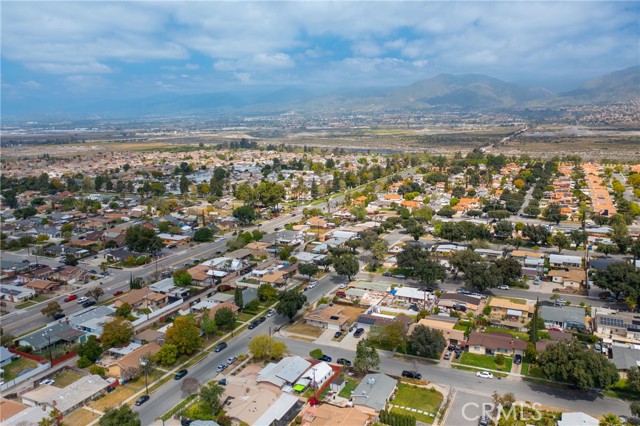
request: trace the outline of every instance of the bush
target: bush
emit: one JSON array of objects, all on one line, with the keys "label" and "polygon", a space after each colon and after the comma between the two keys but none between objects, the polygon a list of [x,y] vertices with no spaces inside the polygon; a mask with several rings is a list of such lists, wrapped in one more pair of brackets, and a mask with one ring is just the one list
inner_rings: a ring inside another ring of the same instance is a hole
[{"label": "bush", "polygon": [[89,372],[92,374],[95,374],[100,376],[104,378],[106,376],[106,372],[105,368],[97,365],[93,365],[89,368]]},{"label": "bush", "polygon": [[313,358],[316,359],[320,359],[323,355],[323,353],[321,349],[315,349],[311,351],[310,351],[309,355]]},{"label": "bush", "polygon": [[77,367],[80,368],[85,368],[90,366],[93,365],[92,361],[87,358],[83,356],[84,357],[80,357],[77,363]]}]

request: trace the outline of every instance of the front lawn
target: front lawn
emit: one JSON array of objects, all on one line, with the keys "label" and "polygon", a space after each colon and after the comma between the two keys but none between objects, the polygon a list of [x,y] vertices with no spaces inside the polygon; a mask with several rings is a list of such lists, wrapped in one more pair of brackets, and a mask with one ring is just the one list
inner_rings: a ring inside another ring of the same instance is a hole
[{"label": "front lawn", "polygon": [[396,394],[391,404],[405,407],[412,408],[436,414],[443,400],[443,395],[433,388],[426,388],[410,384],[400,383]]},{"label": "front lawn", "polygon": [[244,313],[239,313],[237,316],[237,320],[242,322],[246,322],[251,321],[254,317],[255,316],[250,314]]},{"label": "front lawn", "polygon": [[320,337],[325,330],[317,327],[302,323],[297,323],[287,327],[286,330],[291,333],[300,335],[305,336],[317,338]]},{"label": "front lawn", "polygon": [[495,361],[496,359],[494,356],[473,354],[467,352],[463,352],[461,358],[457,361],[461,364],[480,368],[510,372],[512,364],[512,359],[507,357],[504,358],[504,365],[498,366]]}]

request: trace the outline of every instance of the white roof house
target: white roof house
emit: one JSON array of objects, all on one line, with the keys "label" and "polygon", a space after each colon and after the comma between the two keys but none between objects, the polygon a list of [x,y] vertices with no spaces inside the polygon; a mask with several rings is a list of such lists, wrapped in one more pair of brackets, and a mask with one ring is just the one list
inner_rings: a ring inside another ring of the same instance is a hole
[{"label": "white roof house", "polygon": [[330,365],[325,362],[320,362],[307,370],[303,377],[310,379],[310,385],[317,388],[321,387],[333,374],[333,370]]},{"label": "white roof house", "polygon": [[280,420],[293,410],[298,402],[298,398],[287,393],[283,393],[274,404],[271,405],[267,411],[254,422],[252,426],[262,426],[271,425]]},{"label": "white roof house", "polygon": [[34,390],[26,393],[22,395],[22,403],[32,406],[46,406],[53,407],[54,401],[56,408],[65,414],[71,411],[104,390],[110,384],[98,375],[88,375],[72,383],[64,388],[60,389],[54,386],[46,385],[39,386]]},{"label": "white roof house", "polygon": [[267,382],[275,385],[279,387],[286,385],[290,385],[295,383],[311,365],[311,363],[303,358],[298,356],[294,356],[290,357],[285,357],[277,363],[271,363],[264,367],[260,372],[257,379],[257,382]]}]

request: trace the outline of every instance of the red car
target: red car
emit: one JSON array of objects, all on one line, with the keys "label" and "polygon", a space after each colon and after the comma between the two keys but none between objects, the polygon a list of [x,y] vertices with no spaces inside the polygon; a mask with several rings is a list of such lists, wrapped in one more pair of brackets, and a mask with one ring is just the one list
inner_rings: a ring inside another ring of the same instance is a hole
[{"label": "red car", "polygon": [[78,298],[77,295],[71,294],[64,298],[64,302],[69,302],[77,299]]},{"label": "red car", "polygon": [[118,296],[124,293],[123,292],[122,290],[118,290],[114,292],[113,295],[114,296]]}]

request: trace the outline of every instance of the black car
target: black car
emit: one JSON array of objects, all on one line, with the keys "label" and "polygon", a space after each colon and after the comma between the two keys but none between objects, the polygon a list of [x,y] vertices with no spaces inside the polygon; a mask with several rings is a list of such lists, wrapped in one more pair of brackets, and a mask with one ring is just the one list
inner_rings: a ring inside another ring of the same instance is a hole
[{"label": "black car", "polygon": [[489,421],[488,417],[484,416],[479,417],[478,426],[487,426],[489,425]]},{"label": "black car", "polygon": [[359,337],[365,332],[364,328],[357,328],[355,332],[354,333],[354,337],[358,338]]},{"label": "black car", "polygon": [[518,365],[521,364],[522,360],[522,356],[520,354],[516,354],[514,358],[514,364]]},{"label": "black car", "polygon": [[226,348],[227,347],[227,343],[225,342],[221,342],[214,348],[214,352],[219,352]]},{"label": "black car", "polygon": [[447,350],[449,351],[453,351],[455,350],[455,346],[453,345],[448,345]]},{"label": "black car", "polygon": [[225,386],[227,385],[227,379],[225,378],[218,380],[218,385]]},{"label": "black car", "polygon": [[334,339],[335,337],[336,339],[341,337],[342,336],[342,332],[341,331],[337,331],[334,335]]},{"label": "black car", "polygon": [[254,321],[249,324],[248,329],[251,329],[249,330],[256,328],[260,323],[258,321]]},{"label": "black car", "polygon": [[53,317],[54,320],[58,320],[65,317],[65,315],[66,314],[58,312],[60,313],[56,313]]},{"label": "black car", "polygon": [[389,272],[385,272],[384,274],[383,272],[383,276],[387,277],[391,277],[393,275]]},{"label": "black car", "polygon": [[110,393],[114,391],[115,389],[115,387],[110,385],[106,387],[106,393]]},{"label": "black car", "polygon": [[174,380],[179,380],[188,374],[188,370],[184,369],[178,371],[174,377]]},{"label": "black car", "polygon": [[266,317],[264,316],[261,317],[257,320],[255,320],[259,323],[257,324],[261,324],[266,321]]},{"label": "black car", "polygon": [[87,308],[96,304],[96,301],[94,300],[89,300],[85,302],[82,305],[83,308]]},{"label": "black car", "polygon": [[422,377],[421,373],[420,373],[413,371],[404,370],[402,373],[402,377],[414,379],[421,379]]},{"label": "black car", "polygon": [[343,358],[338,358],[336,362],[338,364],[345,366],[351,366],[351,361],[347,359]]},{"label": "black car", "polygon": [[138,406],[142,405],[143,404],[150,399],[150,396],[148,395],[142,395],[136,400],[135,405]]},{"label": "black car", "polygon": [[330,362],[332,361],[332,358],[327,355],[322,355],[320,358],[321,361]]}]

